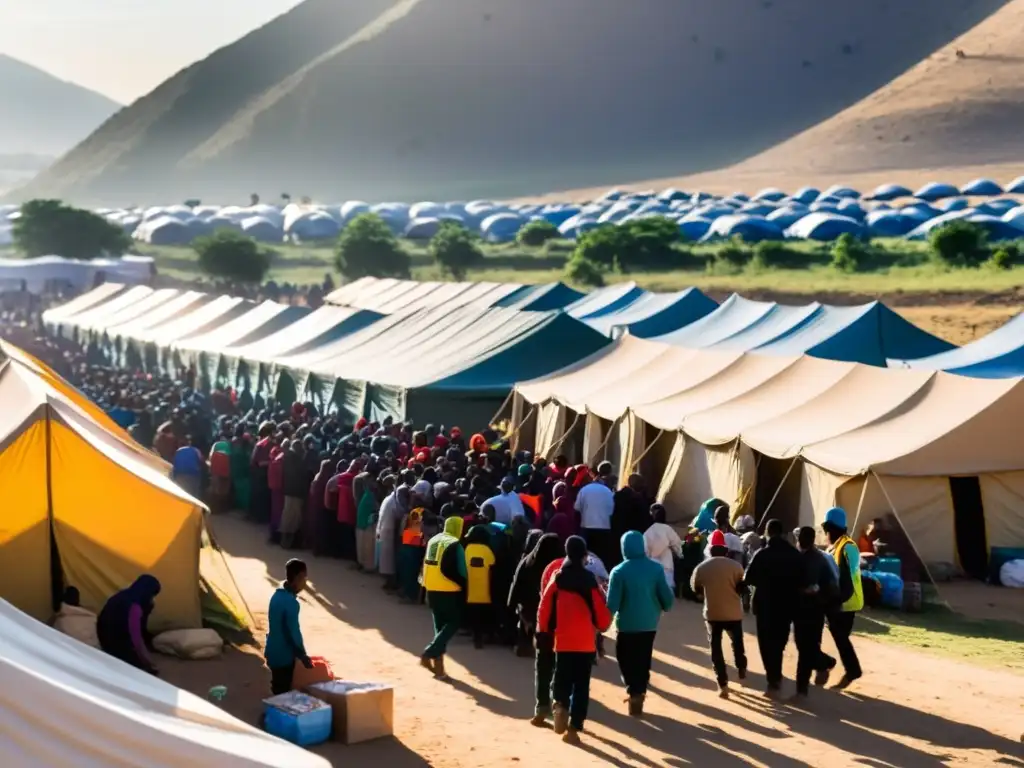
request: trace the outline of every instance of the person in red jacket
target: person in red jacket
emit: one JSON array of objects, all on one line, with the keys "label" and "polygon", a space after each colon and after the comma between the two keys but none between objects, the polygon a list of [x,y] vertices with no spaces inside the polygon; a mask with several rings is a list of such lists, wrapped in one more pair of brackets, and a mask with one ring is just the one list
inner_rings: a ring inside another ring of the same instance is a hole
[{"label": "person in red jacket", "polygon": [[610,627],[612,617],[595,576],[586,569],[585,564],[588,552],[585,541],[580,536],[571,536],[566,542],[566,558],[554,579],[543,591],[538,616],[538,631],[550,633],[554,638],[555,664],[553,690],[555,734],[563,735],[563,742],[578,745],[588,711],[591,674],[597,650],[596,636]]}]

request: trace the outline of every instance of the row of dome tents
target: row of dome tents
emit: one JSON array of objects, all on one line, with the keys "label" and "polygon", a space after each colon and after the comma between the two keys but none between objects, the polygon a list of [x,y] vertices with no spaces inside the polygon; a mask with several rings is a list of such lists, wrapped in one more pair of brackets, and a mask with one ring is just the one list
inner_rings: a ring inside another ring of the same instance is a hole
[{"label": "row of dome tents", "polygon": [[[539,456],[565,452],[572,461],[613,460],[622,478],[637,470],[659,485],[658,495],[681,523],[689,520],[706,498],[716,496],[731,504],[735,514],[772,515],[792,525],[819,525],[828,507],[845,506],[857,532],[872,518],[895,513],[925,564],[947,564],[984,574],[988,547],[1024,547],[1024,422],[1024,382],[1019,377],[985,381],[925,370],[896,370],[797,355],[761,355],[748,352],[686,349],[627,336],[562,372],[516,385],[511,410],[513,423],[522,424],[517,448],[534,449]],[[953,483],[976,482],[981,502],[973,506],[953,490]],[[984,529],[983,541],[960,534],[971,527]]]}]

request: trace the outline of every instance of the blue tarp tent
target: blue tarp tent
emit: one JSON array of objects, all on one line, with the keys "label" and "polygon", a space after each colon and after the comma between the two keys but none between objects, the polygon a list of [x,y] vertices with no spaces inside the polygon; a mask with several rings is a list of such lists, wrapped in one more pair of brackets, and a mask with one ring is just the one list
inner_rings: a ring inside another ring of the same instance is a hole
[{"label": "blue tarp tent", "polygon": [[594,290],[566,307],[566,311],[577,319],[586,321],[604,316],[624,309],[648,294],[634,283],[630,282],[612,285]]},{"label": "blue tarp tent", "polygon": [[908,197],[912,196],[912,191],[903,185],[889,183],[880,185],[869,195],[867,199],[881,201],[891,201],[903,197]]},{"label": "blue tarp tent", "polygon": [[969,196],[997,196],[1003,194],[1003,189],[998,183],[991,179],[985,178],[979,178],[966,183],[961,189],[962,193]]},{"label": "blue tarp tent", "polygon": [[574,302],[582,298],[584,294],[560,282],[550,284],[527,286],[520,286],[516,291],[493,303],[493,307],[510,308],[532,311],[544,311],[564,309]]},{"label": "blue tarp tent", "polygon": [[684,327],[714,311],[719,305],[696,288],[689,288],[675,293],[647,293],[636,301],[614,312],[585,320],[591,327],[613,338],[627,332],[632,335],[643,338],[661,336]]},{"label": "blue tarp tent", "polygon": [[[690,348],[708,348],[739,351],[758,351],[776,354],[807,354],[822,358],[884,366],[889,357],[912,358],[923,357],[950,349],[952,345],[921,330],[878,302],[854,307],[834,307],[816,303],[800,306],[791,306],[748,300],[734,294],[714,312],[682,329],[654,340]],[[894,356],[893,349],[905,350]]]},{"label": "blue tarp tent", "polygon": [[952,184],[939,182],[934,182],[923,185],[914,195],[916,198],[927,201],[933,201],[945,198],[955,197],[959,197],[961,194],[960,190]]},{"label": "blue tarp tent", "polygon": [[998,329],[962,347],[949,350],[927,357],[914,360],[903,359],[892,359],[888,362],[891,367],[908,367],[933,370],[942,370],[960,375],[981,378],[1006,378],[1024,375],[1024,314],[1019,314]]},{"label": "blue tarp tent", "polygon": [[856,219],[843,215],[820,212],[813,212],[800,219],[788,228],[785,232],[786,237],[796,239],[809,239],[824,242],[829,242],[837,239],[843,234],[850,234],[861,238],[864,234],[864,227]]}]

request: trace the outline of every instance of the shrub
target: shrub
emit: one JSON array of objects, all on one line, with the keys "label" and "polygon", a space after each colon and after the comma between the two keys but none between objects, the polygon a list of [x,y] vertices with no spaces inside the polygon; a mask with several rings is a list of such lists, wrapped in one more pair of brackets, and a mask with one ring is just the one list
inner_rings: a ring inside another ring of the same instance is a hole
[{"label": "shrub", "polygon": [[1020,254],[1019,249],[1016,243],[1005,243],[992,253],[987,263],[991,268],[1001,270],[1008,270],[1015,266],[1019,261]]},{"label": "shrub", "polygon": [[933,258],[948,266],[959,267],[974,267],[984,262],[989,256],[987,245],[987,232],[981,227],[968,221],[956,220],[935,228],[929,233],[929,246]]},{"label": "shrub", "polygon": [[734,237],[727,243],[723,244],[715,250],[707,263],[707,270],[715,274],[734,274],[744,268],[753,259],[753,253],[739,237]]},{"label": "shrub", "polygon": [[212,277],[247,283],[262,283],[271,265],[271,252],[258,244],[254,239],[234,230],[222,229],[210,235],[196,239],[192,244],[193,250],[197,253],[199,268],[206,274]]},{"label": "shrub", "polygon": [[839,271],[851,273],[868,268],[871,255],[866,244],[849,233],[843,233],[833,245],[831,263],[834,268]]},{"label": "shrub", "polygon": [[450,275],[457,280],[463,280],[469,269],[479,266],[483,263],[484,255],[479,246],[477,238],[459,223],[450,221],[443,221],[428,246],[428,252],[444,274]]},{"label": "shrub", "polygon": [[596,264],[607,270],[614,269],[624,272],[640,269],[668,269],[679,266],[674,245],[681,240],[677,223],[665,217],[656,216],[628,222],[622,225],[604,225],[591,230],[579,238],[575,254]]},{"label": "shrub", "polygon": [[364,213],[352,219],[340,235],[335,251],[335,265],[339,273],[350,280],[366,277],[387,277],[408,279],[410,275],[410,259],[384,220],[376,214]]},{"label": "shrub", "polygon": [[530,247],[539,247],[551,240],[559,238],[560,234],[558,228],[548,220],[538,219],[529,222],[519,230],[517,237],[517,241],[521,246]]},{"label": "shrub", "polygon": [[763,241],[755,245],[750,265],[762,268],[769,268],[792,269],[806,268],[809,264],[806,254],[800,252],[779,241]]},{"label": "shrub", "polygon": [[52,255],[81,260],[89,260],[105,256],[119,257],[130,250],[132,243],[131,239],[121,227],[90,211],[71,207],[58,200],[48,200],[36,199],[21,205],[21,216],[15,221],[12,232],[15,245],[28,258]]},{"label": "shrub", "polygon": [[591,287],[604,287],[604,275],[606,270],[600,265],[576,253],[566,264],[565,277],[570,282]]}]

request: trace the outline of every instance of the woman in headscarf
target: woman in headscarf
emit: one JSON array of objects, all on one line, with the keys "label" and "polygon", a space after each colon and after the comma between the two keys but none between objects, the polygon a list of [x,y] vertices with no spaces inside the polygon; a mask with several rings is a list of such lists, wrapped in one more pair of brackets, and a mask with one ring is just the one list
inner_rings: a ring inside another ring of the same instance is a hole
[{"label": "woman in headscarf", "polygon": [[703,534],[707,534],[713,531],[717,528],[714,515],[717,508],[721,506],[727,506],[724,502],[717,498],[713,497],[705,501],[701,506],[696,516],[690,526]]},{"label": "woman in headscarf", "polygon": [[359,469],[359,465],[356,461],[350,465],[344,461],[340,461],[337,466],[338,474],[330,481],[335,483],[335,506],[334,511],[337,524],[337,545],[336,552],[341,559],[352,560],[357,559],[356,528],[358,520],[358,507],[354,494],[354,481]]},{"label": "woman in headscarf", "polygon": [[284,462],[286,454],[290,451],[290,440],[284,440],[280,446],[272,449],[270,462],[267,474],[267,482],[270,495],[269,540],[273,543],[280,543],[280,525],[284,507]]},{"label": "woman in headscarf", "polygon": [[244,432],[232,441],[230,460],[231,466],[231,478],[234,495],[234,504],[236,509],[249,510],[251,505],[251,477],[250,470],[251,438],[249,434]]},{"label": "woman in headscarf", "polygon": [[564,558],[564,546],[556,535],[548,533],[540,536],[537,543],[518,565],[508,596],[508,605],[518,616],[517,656],[528,657],[535,655],[532,644],[541,592],[541,577],[550,563]]},{"label": "woman in headscarf", "polygon": [[268,482],[268,472],[272,457],[274,426],[273,422],[265,421],[260,426],[257,434],[258,440],[253,450],[250,461],[250,469],[251,491],[249,511],[250,519],[258,523],[265,523],[269,520],[271,513],[271,497]]},{"label": "woman in headscarf", "polygon": [[321,461],[319,469],[315,475],[309,491],[307,506],[312,512],[313,522],[309,529],[303,531],[303,541],[310,545],[316,556],[333,556],[337,550],[337,520],[336,511],[327,509],[325,502],[327,484],[332,476],[333,463],[329,458]]},{"label": "woman in headscarf", "polygon": [[555,512],[547,526],[546,532],[557,535],[563,546],[569,537],[578,533],[579,527],[577,518],[578,514],[575,510],[572,503],[567,494],[563,494],[556,499],[554,505]]},{"label": "woman in headscarf", "polygon": [[359,496],[356,505],[356,536],[357,562],[360,570],[367,573],[372,573],[375,569],[375,551],[376,539],[375,530],[378,517],[378,501],[376,481],[371,471],[365,470],[357,475],[353,482],[353,497]]},{"label": "woman in headscarf", "polygon": [[154,607],[154,600],[161,590],[160,582],[151,575],[143,574],[130,586],[116,593],[107,600],[97,619],[97,635],[101,648],[110,655],[138,668],[156,675],[157,671],[148,650],[151,640],[148,630],[148,619]]},{"label": "woman in headscarf", "polygon": [[381,506],[377,527],[378,559],[378,570],[385,578],[384,590],[397,591],[397,551],[400,523],[410,509],[411,491],[408,485],[400,485],[385,500]]},{"label": "woman in headscarf", "polygon": [[[396,567],[399,596],[403,601],[418,603],[420,594],[419,576],[425,552],[427,539],[424,533],[424,518],[427,511],[422,507],[418,506],[405,514],[400,524],[401,541],[398,547]],[[415,498],[419,499],[418,494],[412,494]]]}]

